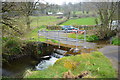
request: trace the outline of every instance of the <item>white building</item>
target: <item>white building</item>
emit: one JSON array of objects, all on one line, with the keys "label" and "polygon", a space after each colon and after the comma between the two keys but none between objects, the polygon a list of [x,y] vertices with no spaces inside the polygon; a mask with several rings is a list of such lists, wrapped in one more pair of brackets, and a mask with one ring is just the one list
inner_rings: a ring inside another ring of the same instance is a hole
[{"label": "white building", "polygon": [[52,12],[48,12],[48,15],[52,15],[53,13]]},{"label": "white building", "polygon": [[61,12],[59,12],[55,14],[59,15],[63,15],[63,13]]}]

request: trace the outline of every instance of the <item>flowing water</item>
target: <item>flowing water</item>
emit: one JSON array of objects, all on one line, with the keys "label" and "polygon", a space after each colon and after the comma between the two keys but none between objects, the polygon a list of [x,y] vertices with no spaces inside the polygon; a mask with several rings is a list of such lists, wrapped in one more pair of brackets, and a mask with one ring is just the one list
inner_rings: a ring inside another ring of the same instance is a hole
[{"label": "flowing water", "polygon": [[40,63],[36,66],[36,70],[43,70],[49,67],[50,66],[51,66],[57,61],[55,60],[59,60],[58,59],[63,57],[63,55],[60,55],[55,53],[51,55],[49,60],[44,60],[40,61]]},{"label": "flowing water", "polygon": [[2,69],[2,76],[7,77],[20,77],[20,78],[24,76],[25,72],[30,69],[31,70],[43,70],[54,64],[56,60],[63,57],[63,55],[58,55],[60,54],[53,53],[52,55],[46,56],[41,57],[42,60],[41,61],[37,61],[35,60],[30,57],[23,57],[22,59],[14,61],[8,66],[6,66],[4,65]]}]

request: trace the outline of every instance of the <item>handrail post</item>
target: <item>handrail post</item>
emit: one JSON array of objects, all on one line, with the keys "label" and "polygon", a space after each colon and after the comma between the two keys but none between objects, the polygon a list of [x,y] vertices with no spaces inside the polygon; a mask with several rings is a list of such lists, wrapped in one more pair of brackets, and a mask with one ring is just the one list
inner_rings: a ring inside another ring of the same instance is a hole
[{"label": "handrail post", "polygon": [[[48,31],[46,31],[46,37],[48,43]],[[49,46],[49,44],[46,45]]]},{"label": "handrail post", "polygon": [[84,42],[86,42],[86,30],[84,30]]},{"label": "handrail post", "polygon": [[76,32],[76,50],[77,48],[77,30]]},{"label": "handrail post", "polygon": [[67,30],[66,32],[66,45],[68,41],[68,39]]},{"label": "handrail post", "polygon": [[58,40],[59,42],[58,43],[60,49],[60,40],[59,33],[60,31],[58,29]]}]

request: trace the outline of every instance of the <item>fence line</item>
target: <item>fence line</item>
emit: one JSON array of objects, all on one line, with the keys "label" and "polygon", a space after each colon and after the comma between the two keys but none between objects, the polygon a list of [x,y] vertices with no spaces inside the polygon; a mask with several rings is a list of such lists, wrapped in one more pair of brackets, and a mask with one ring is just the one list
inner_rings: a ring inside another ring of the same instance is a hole
[{"label": "fence line", "polygon": [[[94,29],[100,26],[98,25],[71,25],[73,26],[80,29],[87,30],[88,30]],[[57,25],[46,25],[46,28],[50,30],[62,30],[61,26]]]}]

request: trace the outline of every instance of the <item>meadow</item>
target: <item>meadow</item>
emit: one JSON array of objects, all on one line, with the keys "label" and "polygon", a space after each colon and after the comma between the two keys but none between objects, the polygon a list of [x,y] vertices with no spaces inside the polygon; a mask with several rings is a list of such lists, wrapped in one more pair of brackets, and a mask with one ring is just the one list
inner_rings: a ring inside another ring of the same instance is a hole
[{"label": "meadow", "polygon": [[95,19],[95,17],[87,17],[85,18],[73,19],[71,19],[66,22],[65,22],[62,24],[60,25],[95,25],[96,24]]},{"label": "meadow", "polygon": [[30,24],[32,28],[39,27],[43,25],[55,25],[59,22],[63,20],[64,19],[57,19],[57,16],[38,16],[40,17],[36,16],[38,17],[32,16],[30,17],[31,21],[31,24]]}]

